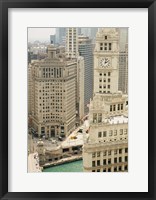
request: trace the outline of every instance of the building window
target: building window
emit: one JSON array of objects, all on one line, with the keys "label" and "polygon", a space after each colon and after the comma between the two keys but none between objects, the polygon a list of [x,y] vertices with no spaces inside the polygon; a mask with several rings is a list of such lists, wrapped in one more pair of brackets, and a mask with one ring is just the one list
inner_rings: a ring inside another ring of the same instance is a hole
[{"label": "building window", "polygon": [[129,161],[128,160],[128,156],[125,156],[125,162]]},{"label": "building window", "polygon": [[119,149],[119,154],[122,154],[122,149]]},{"label": "building window", "polygon": [[108,82],[110,82],[110,78],[109,77]]},{"label": "building window", "polygon": [[114,167],[114,172],[117,172],[117,167]]},{"label": "building window", "polygon": [[127,129],[124,129],[124,135],[127,135]]},{"label": "building window", "polygon": [[123,110],[123,104],[121,104],[121,110]]},{"label": "building window", "polygon": [[97,152],[97,157],[100,157],[100,152]]},{"label": "building window", "polygon": [[125,153],[128,153],[128,148],[125,148]]},{"label": "building window", "polygon": [[100,166],[100,160],[97,160],[97,166]]},{"label": "building window", "polygon": [[103,160],[103,165],[106,165],[106,159]]},{"label": "building window", "polygon": [[111,150],[109,150],[108,153],[108,155],[111,155]]},{"label": "building window", "polygon": [[111,172],[111,168],[108,168],[108,172]]},{"label": "building window", "polygon": [[125,166],[125,170],[128,170],[128,166],[126,164]]},{"label": "building window", "polygon": [[99,73],[100,76],[102,76],[102,73]]},{"label": "building window", "polygon": [[108,85],[108,89],[110,89],[110,85]]},{"label": "building window", "polygon": [[102,172],[106,172],[106,168],[102,170],[104,171]]},{"label": "building window", "polygon": [[107,50],[107,43],[104,43],[104,50]]},{"label": "building window", "polygon": [[108,152],[104,151],[103,154],[103,156],[106,156],[106,153]]},{"label": "building window", "polygon": [[93,122],[96,123],[97,121],[97,114],[95,113],[93,113]]},{"label": "building window", "polygon": [[98,123],[101,123],[102,121],[102,113],[99,113],[98,116]]},{"label": "building window", "polygon": [[114,163],[117,163],[117,158],[118,157],[114,158]]},{"label": "building window", "polygon": [[111,129],[109,132],[109,136],[112,136],[113,132]]},{"label": "building window", "polygon": [[111,158],[108,159],[108,164],[111,164]]},{"label": "building window", "polygon": [[120,110],[120,104],[118,104],[118,110]]},{"label": "building window", "polygon": [[92,161],[92,167],[95,167],[95,161]]},{"label": "building window", "polygon": [[119,162],[122,162],[122,157],[119,157]]},{"label": "building window", "polygon": [[108,72],[108,76],[112,75],[110,74],[112,73]]},{"label": "building window", "polygon": [[97,172],[100,172],[100,169],[97,169]]},{"label": "building window", "polygon": [[123,135],[123,129],[120,129],[120,135]]},{"label": "building window", "polygon": [[119,171],[122,171],[122,167],[120,165],[119,167]]},{"label": "building window", "polygon": [[95,172],[95,170],[92,170],[92,172]]},{"label": "building window", "polygon": [[105,36],[105,40],[107,40],[107,36]]},{"label": "building window", "polygon": [[117,150],[114,150],[114,155],[118,154],[117,153]]},{"label": "building window", "polygon": [[95,158],[96,154],[97,153],[92,153],[92,158]]},{"label": "building window", "polygon": [[110,44],[109,42],[109,50],[111,50],[112,46],[111,42]]},{"label": "building window", "polygon": [[117,136],[117,130],[114,130],[114,136]]},{"label": "building window", "polygon": [[107,137],[107,131],[104,131],[103,133],[103,137]]},{"label": "building window", "polygon": [[110,113],[112,110],[112,105],[110,105]]},{"label": "building window", "polygon": [[116,109],[116,105],[113,105],[113,111],[117,110]]},{"label": "building window", "polygon": [[98,132],[98,137],[102,137],[102,132]]},{"label": "building window", "polygon": [[103,43],[100,43],[100,50],[103,50]]}]

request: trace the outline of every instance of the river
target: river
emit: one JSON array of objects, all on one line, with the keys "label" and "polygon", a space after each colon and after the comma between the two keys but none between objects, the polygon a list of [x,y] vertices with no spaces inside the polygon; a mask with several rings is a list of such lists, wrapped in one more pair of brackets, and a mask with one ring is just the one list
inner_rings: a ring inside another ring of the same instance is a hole
[{"label": "river", "polygon": [[83,161],[81,160],[77,161],[75,161],[68,163],[63,164],[56,166],[50,167],[43,170],[43,172],[83,172]]}]

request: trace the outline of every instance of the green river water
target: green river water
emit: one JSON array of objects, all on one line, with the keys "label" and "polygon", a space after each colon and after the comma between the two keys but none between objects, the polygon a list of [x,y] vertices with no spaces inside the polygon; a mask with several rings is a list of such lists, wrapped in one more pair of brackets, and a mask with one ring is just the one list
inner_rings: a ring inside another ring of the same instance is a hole
[{"label": "green river water", "polygon": [[60,165],[47,168],[42,171],[45,172],[83,172],[83,161],[81,160],[77,161],[75,161],[73,162],[67,163]]}]

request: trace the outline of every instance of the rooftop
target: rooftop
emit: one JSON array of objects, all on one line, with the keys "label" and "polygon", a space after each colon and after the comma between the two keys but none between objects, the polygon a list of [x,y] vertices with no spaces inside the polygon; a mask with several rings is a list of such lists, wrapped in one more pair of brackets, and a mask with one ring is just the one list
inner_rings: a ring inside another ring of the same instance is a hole
[{"label": "rooftop", "polygon": [[124,123],[128,123],[128,117],[123,115],[119,116],[111,117],[108,119],[108,123],[113,124]]}]

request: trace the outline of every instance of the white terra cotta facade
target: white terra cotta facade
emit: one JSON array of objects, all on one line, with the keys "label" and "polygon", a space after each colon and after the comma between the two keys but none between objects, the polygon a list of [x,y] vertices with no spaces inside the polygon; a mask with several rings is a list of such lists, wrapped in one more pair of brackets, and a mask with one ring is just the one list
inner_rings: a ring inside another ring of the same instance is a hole
[{"label": "white terra cotta facade", "polygon": [[121,91],[118,91],[118,82],[119,60],[119,36],[118,32],[116,28],[100,28],[96,36],[96,44],[94,52],[94,95],[93,99],[90,103],[89,112],[89,120],[90,126],[89,133],[89,137],[84,145],[83,150],[83,166],[85,172],[119,172],[128,171],[128,95],[123,95]]}]

